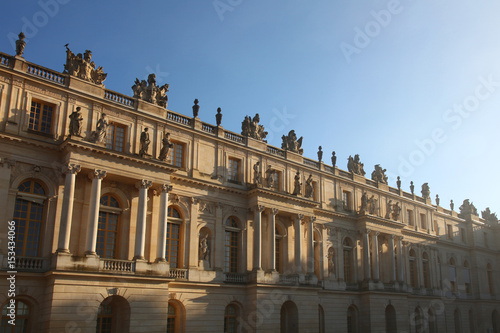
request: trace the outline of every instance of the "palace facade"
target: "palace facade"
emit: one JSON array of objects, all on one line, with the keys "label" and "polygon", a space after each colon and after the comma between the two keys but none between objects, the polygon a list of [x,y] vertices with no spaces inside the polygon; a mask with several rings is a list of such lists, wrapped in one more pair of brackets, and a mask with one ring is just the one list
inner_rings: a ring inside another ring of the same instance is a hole
[{"label": "palace facade", "polygon": [[[466,200],[455,210],[430,201],[428,184],[422,186],[422,195],[389,186],[383,169],[377,164],[371,178],[366,178],[359,155],[349,159],[348,172],[331,164],[302,157],[301,141],[293,131],[283,136],[282,148],[265,143],[265,132],[257,117],[244,119],[242,135],[223,128],[220,109],[215,126],[199,120],[197,100],[193,106],[193,117],[167,110],[168,85],[158,86],[154,76],[134,84],[132,97],[109,90],[102,84],[107,75],[91,61],[90,51],[75,56],[68,48],[64,73],[26,61],[21,37],[15,57],[0,52],[0,239],[2,332],[13,332],[9,314],[15,313],[17,329],[26,332],[345,332],[500,332],[500,229],[496,216],[487,210],[480,218],[473,204]],[[15,276],[15,310],[10,311],[9,276]],[[15,236],[9,232],[9,220],[15,224]]]}]

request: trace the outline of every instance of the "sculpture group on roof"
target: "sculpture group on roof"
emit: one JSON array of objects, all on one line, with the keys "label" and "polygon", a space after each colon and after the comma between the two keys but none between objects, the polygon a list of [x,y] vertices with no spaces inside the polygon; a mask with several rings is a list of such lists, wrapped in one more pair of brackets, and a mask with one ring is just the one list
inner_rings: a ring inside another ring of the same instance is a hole
[{"label": "sculpture group on roof", "polygon": [[388,178],[385,174],[385,173],[387,170],[382,168],[379,163],[373,167],[375,168],[371,175],[372,180],[373,180],[380,183],[387,184],[388,182]]},{"label": "sculpture group on roof", "polygon": [[348,171],[352,173],[363,176],[367,173],[364,170],[364,164],[360,162],[360,159],[359,154],[356,154],[354,158],[350,155],[348,159],[348,165],[347,163]]},{"label": "sculpture group on roof", "polygon": [[427,182],[422,185],[422,191],[421,189],[422,197],[425,199],[430,199],[430,188]]},{"label": "sculpture group on roof", "polygon": [[492,213],[489,207],[488,207],[483,211],[482,212],[482,218],[486,220],[488,223],[493,224],[497,224],[499,221],[497,216],[496,213]]},{"label": "sculpture group on roof", "polygon": [[472,202],[469,202],[469,199],[465,199],[463,202],[463,203],[459,208],[460,212],[459,215],[460,217],[464,217],[469,214],[478,215],[477,209],[476,208]]},{"label": "sculpture group on roof", "polygon": [[66,63],[64,66],[64,72],[62,73],[67,73],[72,76],[75,76],[83,80],[89,81],[95,84],[101,85],[108,75],[104,72],[101,66],[97,68],[95,67],[95,63],[91,60],[92,56],[92,52],[87,49],[83,55],[80,53],[76,55],[68,48],[68,44],[66,44],[66,50],[67,56]]},{"label": "sculpture group on roof", "polygon": [[294,130],[291,130],[286,137],[284,134],[282,137],[282,144],[281,148],[301,155],[303,154],[303,149],[301,148],[302,144],[303,137],[300,137],[298,140]]},{"label": "sculpture group on roof", "polygon": [[140,81],[137,77],[134,84],[132,87],[134,94],[133,98],[137,98],[166,108],[168,99],[167,94],[169,88],[169,84],[165,84],[159,87],[156,82],[156,75],[153,73],[149,75],[147,81],[145,80]]},{"label": "sculpture group on roof", "polygon": [[242,130],[241,135],[248,137],[250,137],[257,140],[264,140],[266,137],[268,133],[264,130],[264,126],[259,124],[260,120],[260,117],[258,113],[254,116],[253,120],[250,116],[245,116],[245,118],[243,122],[242,123]]}]

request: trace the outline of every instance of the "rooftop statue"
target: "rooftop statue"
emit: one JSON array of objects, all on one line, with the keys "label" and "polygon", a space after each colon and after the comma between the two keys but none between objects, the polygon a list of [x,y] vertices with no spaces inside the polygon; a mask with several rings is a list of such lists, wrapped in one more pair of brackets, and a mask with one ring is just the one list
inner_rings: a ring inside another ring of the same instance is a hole
[{"label": "rooftop statue", "polygon": [[19,38],[16,42],[16,56],[22,56],[23,52],[24,54],[24,50],[26,43],[26,41],[24,41],[25,35],[22,31],[18,36]]},{"label": "rooftop statue", "polygon": [[194,101],[194,105],[192,106],[193,112],[193,118],[194,118],[198,117],[200,106],[197,104],[199,103],[198,99],[195,99]]},{"label": "rooftop statue", "polygon": [[103,72],[103,70],[101,66],[96,69],[95,64],[92,60],[91,62],[92,53],[90,50],[86,50],[83,56],[83,58],[81,53],[75,56],[74,54],[68,47],[69,44],[65,44],[67,56],[66,63],[64,66],[64,72],[62,73],[67,73],[72,76],[75,76],[83,80],[89,81],[95,84],[101,85],[107,77],[107,74]]},{"label": "rooftop statue", "polygon": [[356,154],[354,158],[351,157],[353,156],[349,156],[348,161],[348,166],[347,164],[348,170],[348,171],[354,174],[356,174],[364,176],[366,173],[364,170],[364,164],[360,162],[360,159],[359,154]]},{"label": "rooftop statue", "polygon": [[301,155],[303,154],[303,149],[301,148],[302,144],[303,137],[300,137],[298,140],[294,130],[291,130],[288,134],[288,136],[283,135],[282,138],[282,144],[281,148],[285,150],[288,150]]},{"label": "rooftop statue", "polygon": [[318,158],[318,162],[320,162],[321,164],[323,155],[322,147],[320,146],[319,145],[317,154]]},{"label": "rooftop statue", "polygon": [[387,184],[388,182],[388,177],[385,175],[386,169],[382,169],[378,163],[376,166],[375,164],[375,170],[372,172],[371,176],[372,180],[376,181],[380,183]]},{"label": "rooftop statue", "polygon": [[422,185],[422,191],[421,189],[422,197],[425,199],[430,199],[430,188],[427,182]]},{"label": "rooftop statue", "polygon": [[474,203],[469,202],[469,199],[465,199],[463,202],[463,203],[459,208],[460,211],[459,216],[461,217],[465,217],[465,215],[469,214],[478,215],[478,213],[476,207],[472,204]]},{"label": "rooftop statue", "polygon": [[496,213],[493,213],[491,212],[489,207],[488,207],[483,211],[482,212],[482,218],[484,219],[491,224],[498,224],[499,221],[497,216]]},{"label": "rooftop statue", "polygon": [[217,113],[215,117],[216,117],[216,122],[217,126],[221,126],[222,116],[221,109],[220,107],[217,109]]},{"label": "rooftop statue", "polygon": [[335,152],[336,151],[332,151],[332,156],[331,158],[333,170],[334,168],[335,170],[337,158]]},{"label": "rooftop statue", "polygon": [[149,75],[147,81],[145,80],[140,81],[137,77],[134,84],[132,87],[134,94],[133,98],[137,98],[166,108],[167,106],[168,97],[166,93],[169,91],[169,84],[165,84],[159,87],[156,83],[156,75],[153,73]]},{"label": "rooftop statue", "polygon": [[243,122],[242,123],[242,131],[241,133],[243,136],[250,137],[257,140],[264,140],[269,132],[264,131],[264,127],[263,125],[259,125],[260,119],[260,117],[258,113],[254,116],[253,120],[250,116],[246,116]]}]

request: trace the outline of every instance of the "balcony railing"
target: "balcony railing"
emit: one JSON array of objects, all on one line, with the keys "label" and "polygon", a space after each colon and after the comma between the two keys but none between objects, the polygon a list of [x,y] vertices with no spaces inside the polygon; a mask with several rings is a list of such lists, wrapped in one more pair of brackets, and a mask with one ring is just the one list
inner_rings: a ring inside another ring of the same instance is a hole
[{"label": "balcony railing", "polygon": [[187,269],[183,269],[171,268],[169,272],[169,278],[182,279],[187,279]]},{"label": "balcony railing", "polygon": [[225,138],[230,140],[233,141],[243,144],[245,143],[245,137],[242,136],[235,133],[225,131]]},{"label": "balcony railing", "polygon": [[190,118],[168,111],[167,114],[167,119],[174,122],[184,125],[189,126],[191,122],[190,123]]},{"label": "balcony railing", "polygon": [[28,64],[27,73],[36,76],[53,82],[61,85],[65,84],[66,76],[58,72],[39,66],[31,64]]},{"label": "balcony railing", "polygon": [[213,134],[215,134],[215,126],[209,125],[211,124],[202,123],[202,131],[207,132]]},{"label": "balcony railing", "polygon": [[319,162],[315,161],[311,159],[304,158],[303,161],[304,164],[315,168],[319,168]]},{"label": "balcony railing", "polygon": [[273,146],[268,145],[267,148],[267,152],[281,157],[285,157],[285,153],[284,150],[277,148]]},{"label": "balcony railing", "polygon": [[44,271],[48,269],[48,261],[46,258],[30,257],[16,257],[15,263],[16,267],[15,269],[19,271],[27,271],[40,272]]},{"label": "balcony railing", "polygon": [[108,271],[124,273],[131,273],[129,274],[135,273],[135,265],[134,261],[123,260],[109,259],[100,259],[100,270],[104,271]]},{"label": "balcony railing", "polygon": [[11,61],[12,57],[6,54],[2,53],[0,53],[0,65],[7,66],[9,66]]},{"label": "balcony railing", "polygon": [[133,99],[128,96],[109,90],[106,89],[105,92],[104,98],[111,101],[127,106],[129,106],[133,107],[134,105],[134,99]]},{"label": "balcony railing", "polygon": [[224,273],[224,282],[237,283],[246,283],[247,281],[247,274],[245,273]]},{"label": "balcony railing", "polygon": [[281,274],[279,277],[279,282],[280,284],[297,285],[299,284],[299,276],[297,275],[287,275]]}]

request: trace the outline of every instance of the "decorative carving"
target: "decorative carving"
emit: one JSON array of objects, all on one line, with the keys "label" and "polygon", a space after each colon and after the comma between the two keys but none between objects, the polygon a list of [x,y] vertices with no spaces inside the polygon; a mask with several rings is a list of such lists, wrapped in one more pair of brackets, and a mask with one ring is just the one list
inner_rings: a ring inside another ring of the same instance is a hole
[{"label": "decorative carving", "polygon": [[262,185],[262,174],[260,170],[260,162],[256,162],[253,167],[254,173],[254,185],[259,187],[260,186]]},{"label": "decorative carving", "polygon": [[69,174],[76,174],[81,171],[81,166],[76,164],[68,163],[65,167],[64,173]]},{"label": "decorative carving", "polygon": [[142,179],[136,183],[136,188],[138,189],[143,188],[147,189],[148,188],[152,185],[152,181],[144,180],[146,179]]},{"label": "decorative carving", "polygon": [[335,154],[335,151],[332,151],[332,156],[331,158],[333,170],[334,168],[335,170],[337,158]]},{"label": "decorative carving", "polygon": [[276,170],[273,170],[271,166],[272,165],[268,165],[268,167],[266,171],[266,175],[267,185],[269,188],[274,188],[275,186],[274,179],[274,175],[276,172]]},{"label": "decorative carving", "polygon": [[478,215],[477,209],[476,208],[472,202],[469,202],[469,199],[465,199],[463,202],[463,203],[459,208],[460,211],[459,216],[463,218],[467,215],[469,214]]},{"label": "decorative carving", "polygon": [[422,186],[422,191],[421,189],[422,197],[425,199],[430,199],[430,189],[428,183],[424,183]]},{"label": "decorative carving", "polygon": [[158,158],[159,160],[163,161],[167,160],[169,151],[173,146],[173,145],[170,140],[170,133],[166,132],[168,133],[163,133],[162,144]]},{"label": "decorative carving", "polygon": [[83,117],[81,114],[81,107],[77,107],[75,111],[74,110],[70,116],[69,115],[70,120],[69,129],[69,135],[72,136],[76,136],[81,137],[81,133],[82,127]]},{"label": "decorative carving", "polygon": [[371,175],[372,180],[373,180],[380,183],[387,184],[388,182],[388,178],[385,174],[385,173],[387,170],[382,168],[379,163],[373,167],[375,168]]},{"label": "decorative carving", "polygon": [[364,170],[364,164],[360,162],[360,159],[359,154],[356,154],[354,158],[351,157],[353,156],[349,156],[348,161],[347,167],[349,172],[360,175],[364,176],[366,173]]},{"label": "decorative carving", "polygon": [[245,116],[245,118],[243,122],[242,123],[242,131],[241,133],[243,136],[250,137],[257,140],[264,140],[269,132],[264,131],[264,127],[265,126],[257,124],[260,122],[260,117],[258,113],[254,116],[253,120],[250,116]]},{"label": "decorative carving", "polygon": [[149,154],[147,154],[147,153],[150,143],[148,129],[147,126],[141,134],[140,139],[140,146],[139,155],[140,157],[144,157]]},{"label": "decorative carving", "polygon": [[330,247],[328,250],[328,256],[327,254],[328,262],[328,272],[329,276],[333,276],[335,273],[335,251],[333,247]]},{"label": "decorative carving", "polygon": [[392,219],[397,221],[399,219],[401,211],[401,207],[399,206],[399,202],[395,202],[397,203],[392,206],[393,211],[392,212]]},{"label": "decorative carving", "polygon": [[317,154],[318,158],[318,162],[320,162],[321,164],[323,155],[322,147],[320,146],[319,145]]},{"label": "decorative carving", "polygon": [[375,200],[374,195],[372,195],[369,200],[368,204],[369,210],[369,214],[374,215],[376,210],[376,198]]},{"label": "decorative carving", "polygon": [[221,126],[222,116],[221,110],[220,106],[217,110],[217,113],[215,117],[216,117],[216,123],[218,127]]},{"label": "decorative carving", "polygon": [[195,99],[194,101],[194,105],[192,106],[193,114],[193,118],[194,118],[198,117],[200,106],[197,104],[199,103],[198,99]]},{"label": "decorative carving", "polygon": [[69,44],[65,44],[67,56],[66,63],[64,66],[64,72],[62,73],[67,73],[72,76],[76,76],[81,79],[91,82],[95,84],[101,85],[108,75],[104,72],[101,66],[96,69],[95,64],[92,60],[91,62],[92,53],[90,50],[86,50],[83,56],[83,58],[81,53],[75,56],[74,54],[68,47]]},{"label": "decorative carving", "polygon": [[210,251],[208,241],[208,233],[203,233],[205,234],[200,234],[199,253],[199,260],[204,260],[208,261],[209,259],[209,255]]},{"label": "decorative carving", "polygon": [[25,49],[26,42],[24,41],[25,35],[22,31],[18,36],[19,38],[16,42],[16,56],[22,56],[24,52],[24,47]]},{"label": "decorative carving", "polygon": [[158,105],[166,108],[167,106],[168,97],[166,93],[169,91],[169,84],[165,84],[159,87],[156,83],[156,75],[153,73],[149,75],[147,81],[145,80],[140,81],[137,77],[134,84],[132,87],[134,93],[133,97],[146,101],[150,103]]},{"label": "decorative carving", "polygon": [[392,200],[389,200],[386,205],[386,213],[385,218],[388,219],[391,217],[392,209]]},{"label": "decorative carving", "polygon": [[300,181],[300,173],[301,172],[297,171],[295,176],[294,179],[294,189],[292,195],[301,195],[301,187],[302,183]]},{"label": "decorative carving", "polygon": [[311,173],[306,181],[305,188],[305,197],[308,198],[312,198],[314,194],[314,190],[312,182],[313,182],[313,179]]},{"label": "decorative carving", "polygon": [[400,176],[397,176],[397,182],[396,182],[398,190],[401,190],[401,183]]},{"label": "decorative carving", "polygon": [[162,193],[165,192],[169,193],[168,192],[172,191],[173,187],[172,185],[164,184],[163,184],[159,186],[158,191],[158,192]]},{"label": "decorative carving", "polygon": [[89,179],[101,179],[101,180],[106,177],[107,173],[106,171],[97,169],[94,169],[94,171],[90,173],[89,174]]},{"label": "decorative carving", "polygon": [[410,189],[412,196],[414,193],[414,185],[412,180],[410,183]]},{"label": "decorative carving", "polygon": [[294,130],[291,130],[288,134],[288,136],[283,135],[282,138],[282,144],[281,148],[285,150],[288,150],[301,155],[303,154],[303,149],[301,148],[302,144],[303,136],[298,139]]},{"label": "decorative carving", "polygon": [[97,143],[104,143],[106,138],[107,130],[109,124],[106,118],[106,114],[102,113],[100,118],[97,123],[96,127],[96,131],[93,131],[91,135],[91,141]]},{"label": "decorative carving", "polygon": [[204,213],[213,214],[215,210],[215,204],[211,202],[201,201],[200,200],[199,208],[199,212]]},{"label": "decorative carving", "polygon": [[366,192],[363,192],[361,199],[360,214],[365,214],[368,210],[368,197]]}]

